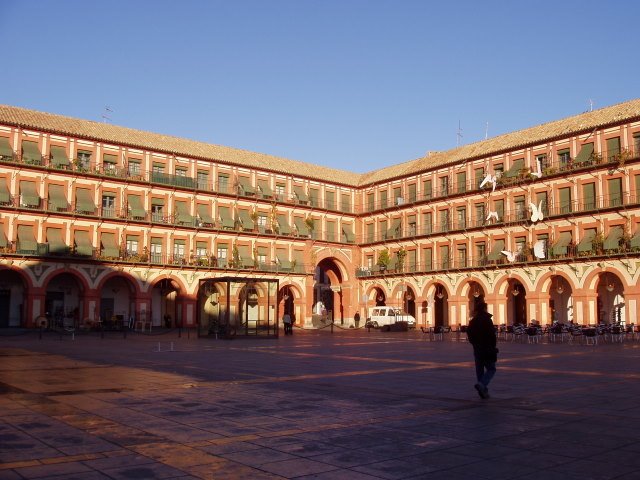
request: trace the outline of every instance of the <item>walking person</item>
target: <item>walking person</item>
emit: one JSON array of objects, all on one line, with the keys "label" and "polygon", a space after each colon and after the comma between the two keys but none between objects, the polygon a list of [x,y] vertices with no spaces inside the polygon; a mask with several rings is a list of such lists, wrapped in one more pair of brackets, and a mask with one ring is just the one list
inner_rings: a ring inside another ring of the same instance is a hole
[{"label": "walking person", "polygon": [[291,316],[287,313],[285,313],[283,317],[284,333],[285,335],[289,335],[292,331],[292,321]]},{"label": "walking person", "polygon": [[488,389],[489,384],[496,372],[496,366],[498,349],[496,347],[496,335],[494,326],[492,320],[492,316],[487,310],[487,305],[485,301],[481,301],[476,304],[474,315],[469,324],[467,331],[468,340],[473,345],[477,382],[474,386],[481,398],[486,399],[490,397]]}]

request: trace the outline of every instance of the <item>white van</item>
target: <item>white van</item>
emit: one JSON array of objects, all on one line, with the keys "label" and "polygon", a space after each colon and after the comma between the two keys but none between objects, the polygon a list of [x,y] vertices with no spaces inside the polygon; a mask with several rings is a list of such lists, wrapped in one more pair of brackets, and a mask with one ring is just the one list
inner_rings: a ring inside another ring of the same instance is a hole
[{"label": "white van", "polygon": [[365,326],[376,328],[393,324],[400,322],[407,322],[407,328],[416,328],[416,321],[414,317],[404,312],[397,308],[385,306],[379,306],[371,309],[369,317]]}]

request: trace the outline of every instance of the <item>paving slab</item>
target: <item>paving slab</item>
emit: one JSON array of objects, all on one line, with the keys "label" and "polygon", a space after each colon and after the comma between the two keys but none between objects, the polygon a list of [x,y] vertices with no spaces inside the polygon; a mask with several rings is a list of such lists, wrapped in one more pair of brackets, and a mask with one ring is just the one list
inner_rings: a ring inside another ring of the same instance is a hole
[{"label": "paving slab", "polygon": [[578,479],[640,478],[640,409],[636,408],[640,392],[639,341],[591,346],[577,344],[500,342],[499,370],[490,387],[492,398],[483,401],[476,394],[471,346],[462,340],[427,341],[420,332],[385,332],[349,329],[334,332],[296,330],[294,335],[273,339],[214,340],[175,330],[158,334],[80,334],[73,337],[50,333],[0,334],[0,479],[115,479],[136,478],[163,479],[413,479]]}]

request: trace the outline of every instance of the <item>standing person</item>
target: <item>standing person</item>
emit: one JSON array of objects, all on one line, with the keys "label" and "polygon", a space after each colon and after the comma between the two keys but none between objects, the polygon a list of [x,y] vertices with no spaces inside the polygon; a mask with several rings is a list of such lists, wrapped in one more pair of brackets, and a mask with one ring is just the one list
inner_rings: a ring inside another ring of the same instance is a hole
[{"label": "standing person", "polygon": [[488,390],[488,386],[496,371],[497,354],[495,329],[492,320],[492,316],[487,310],[487,303],[481,300],[476,306],[475,313],[469,324],[467,331],[468,340],[473,345],[477,382],[474,386],[481,398],[486,399],[490,397]]},{"label": "standing person", "polygon": [[291,316],[287,313],[285,313],[283,317],[284,333],[286,335],[288,335],[292,329],[291,330],[291,325],[292,321]]},{"label": "standing person", "polygon": [[360,315],[359,312],[357,312],[354,314],[354,318],[355,328],[359,328],[360,319]]}]

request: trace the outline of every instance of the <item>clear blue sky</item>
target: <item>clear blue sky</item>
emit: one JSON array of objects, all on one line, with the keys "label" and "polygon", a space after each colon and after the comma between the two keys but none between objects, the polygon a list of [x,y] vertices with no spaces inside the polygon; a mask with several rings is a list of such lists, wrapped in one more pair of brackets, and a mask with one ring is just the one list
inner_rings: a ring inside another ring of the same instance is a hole
[{"label": "clear blue sky", "polygon": [[[0,29],[3,38],[0,83],[0,103],[99,121],[109,105],[113,124],[250,150],[358,172],[368,171],[420,157],[430,150],[445,150],[484,139],[486,132],[493,136],[588,111],[590,103],[599,108],[638,97],[640,83],[637,36],[640,4],[637,0],[444,1],[308,0],[234,0],[224,1],[167,0],[0,0]],[[463,131],[460,141],[457,136],[459,123]]]}]

